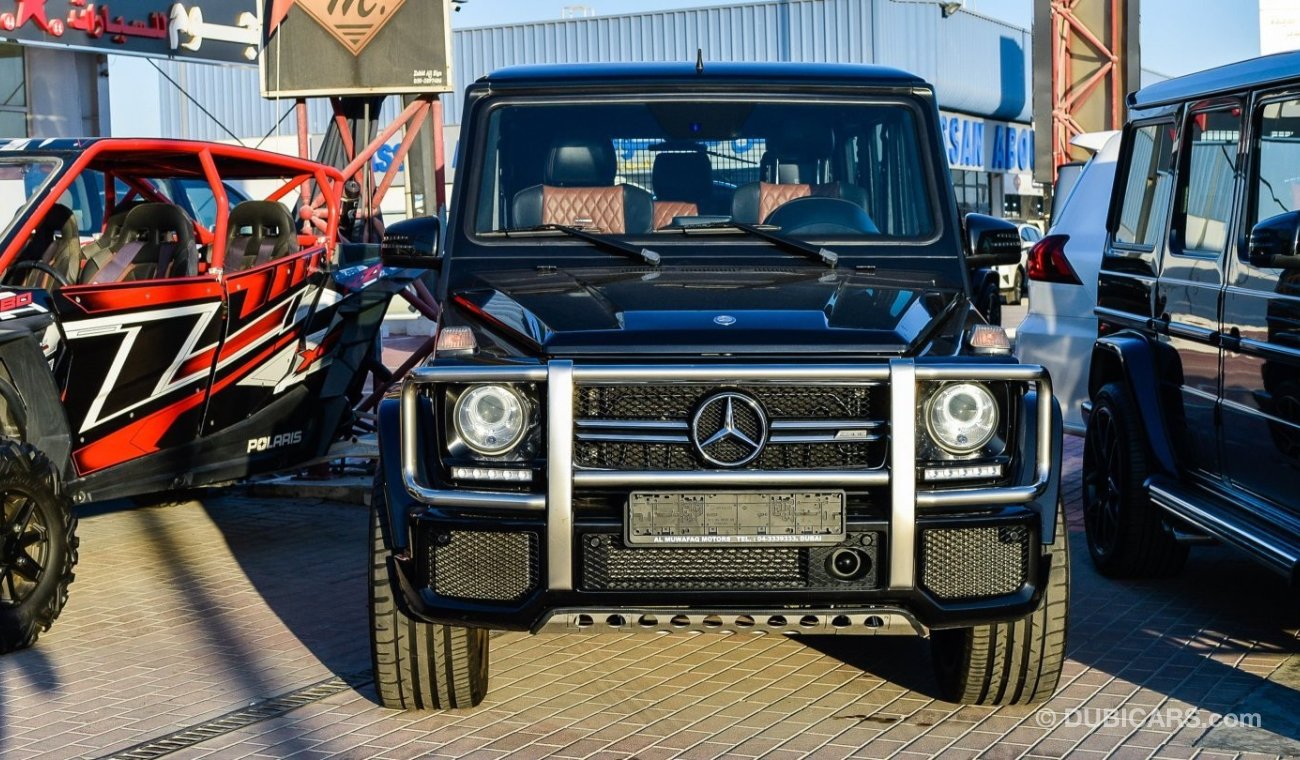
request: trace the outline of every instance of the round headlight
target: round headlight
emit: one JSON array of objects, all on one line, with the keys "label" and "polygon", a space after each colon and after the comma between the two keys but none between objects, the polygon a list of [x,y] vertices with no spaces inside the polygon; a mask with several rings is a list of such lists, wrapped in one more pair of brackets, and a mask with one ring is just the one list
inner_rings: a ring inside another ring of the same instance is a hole
[{"label": "round headlight", "polygon": [[952,454],[966,454],[978,450],[990,441],[995,434],[999,415],[997,404],[991,392],[984,385],[972,383],[956,383],[943,386],[929,400],[926,410],[927,429],[932,439],[943,448]]},{"label": "round headlight", "polygon": [[462,394],[455,404],[453,418],[457,433],[468,447],[477,453],[491,456],[505,453],[517,445],[523,437],[527,424],[525,403],[518,393],[509,387],[497,385],[482,385],[471,388]]}]

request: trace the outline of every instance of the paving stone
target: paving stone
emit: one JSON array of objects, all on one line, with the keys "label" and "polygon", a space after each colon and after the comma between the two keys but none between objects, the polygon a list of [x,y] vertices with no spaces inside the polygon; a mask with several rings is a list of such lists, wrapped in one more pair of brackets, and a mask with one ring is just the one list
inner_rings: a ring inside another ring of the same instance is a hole
[{"label": "paving stone", "polygon": [[[1224,548],[1196,548],[1180,578],[1124,583],[1097,576],[1087,557],[1078,504],[1081,442],[1067,438],[1065,485],[1073,561],[1072,629],[1060,693],[1044,706],[1054,720],[1041,724],[1038,708],[966,708],[937,701],[923,641],[861,639],[839,646],[776,636],[494,635],[491,694],[478,711],[405,715],[378,708],[367,685],[173,754],[169,760],[243,758],[572,757],[577,758],[786,757],[1215,757],[1267,746],[1288,754],[1296,737],[1294,697],[1300,678],[1300,623],[1293,612],[1279,624],[1278,610],[1289,610],[1281,581]],[[195,502],[151,508],[93,504],[81,514],[82,560],[65,615],[36,647],[0,660],[0,755],[6,759],[96,757],[339,675],[368,674],[365,556],[368,517],[363,507],[317,499],[254,499],[237,490],[216,490]],[[1198,714],[1260,712],[1265,733],[1212,730],[1152,719]],[[1109,710],[1152,716],[1143,724],[1103,725],[1094,719]]]}]

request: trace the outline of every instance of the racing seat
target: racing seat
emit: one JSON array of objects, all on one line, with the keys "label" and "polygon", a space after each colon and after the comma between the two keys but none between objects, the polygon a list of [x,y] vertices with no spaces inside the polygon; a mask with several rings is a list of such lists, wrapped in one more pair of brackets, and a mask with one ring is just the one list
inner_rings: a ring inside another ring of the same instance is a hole
[{"label": "racing seat", "polygon": [[74,281],[84,283],[90,282],[95,275],[111,258],[113,254],[123,243],[122,237],[125,220],[131,211],[146,202],[142,200],[131,200],[116,206],[105,222],[104,230],[100,236],[82,248],[81,255],[83,262],[80,273]]},{"label": "racing seat", "polygon": [[236,205],[231,211],[228,223],[229,230],[224,267],[227,272],[241,271],[262,265],[298,251],[299,244],[294,223],[289,211],[281,203],[274,201],[255,201],[249,200]]},{"label": "racing seat", "polygon": [[664,152],[656,156],[653,167],[653,185],[655,190],[654,213],[654,229],[662,229],[671,225],[676,216],[698,216],[712,197],[713,187],[711,162],[707,154],[700,152]]},{"label": "racing seat", "polygon": [[566,139],[555,142],[545,166],[543,184],[524,189],[515,195],[512,205],[512,226],[524,228],[554,224],[593,229],[612,234],[639,234],[651,231],[653,220],[653,200],[649,192],[635,186],[614,184],[617,168],[617,159],[612,143],[607,139]]},{"label": "racing seat", "polygon": [[798,135],[774,136],[768,139],[768,148],[761,160],[761,181],[738,187],[733,199],[732,216],[737,221],[753,224],[763,223],[779,207],[793,200],[808,197],[821,197],[847,200],[865,209],[867,204],[866,193],[860,186],[830,181],[830,158],[834,149],[834,134],[829,130]]},{"label": "racing seat", "polygon": [[198,251],[195,243],[193,223],[180,207],[169,203],[144,203],[131,210],[127,215],[122,227],[121,244],[104,265],[87,280],[94,284],[192,276],[198,275]]},{"label": "racing seat", "polygon": [[40,221],[23,250],[12,274],[23,273],[20,282],[11,283],[21,287],[51,290],[60,286],[60,282],[47,271],[35,268],[34,263],[64,275],[68,282],[76,283],[80,254],[78,221],[72,209],[61,203],[56,203]]}]

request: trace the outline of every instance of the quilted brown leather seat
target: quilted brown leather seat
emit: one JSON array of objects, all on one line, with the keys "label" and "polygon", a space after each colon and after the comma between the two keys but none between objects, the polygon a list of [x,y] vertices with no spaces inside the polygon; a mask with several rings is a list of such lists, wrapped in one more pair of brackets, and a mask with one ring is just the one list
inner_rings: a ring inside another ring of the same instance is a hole
[{"label": "quilted brown leather seat", "polygon": [[543,183],[523,190],[516,194],[512,206],[512,227],[523,228],[554,224],[583,228],[611,234],[642,234],[651,231],[653,218],[653,200],[648,192],[638,187],[614,184],[617,168],[616,156],[612,143],[606,139],[571,139],[558,140],[552,147],[545,167]]}]

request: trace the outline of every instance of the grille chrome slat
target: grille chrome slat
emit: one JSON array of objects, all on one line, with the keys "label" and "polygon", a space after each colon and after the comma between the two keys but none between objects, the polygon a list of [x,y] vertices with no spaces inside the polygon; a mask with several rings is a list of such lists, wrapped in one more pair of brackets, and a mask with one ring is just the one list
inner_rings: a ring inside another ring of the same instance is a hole
[{"label": "grille chrome slat", "polygon": [[759,471],[792,470],[852,471],[883,469],[888,425],[886,418],[888,390],[884,385],[869,382],[819,383],[742,381],[716,384],[665,382],[620,385],[579,382],[575,402],[575,464],[578,471],[686,471],[716,469],[701,453],[692,428],[710,397],[727,393],[754,399],[768,418],[766,447],[753,459],[734,468]]}]

